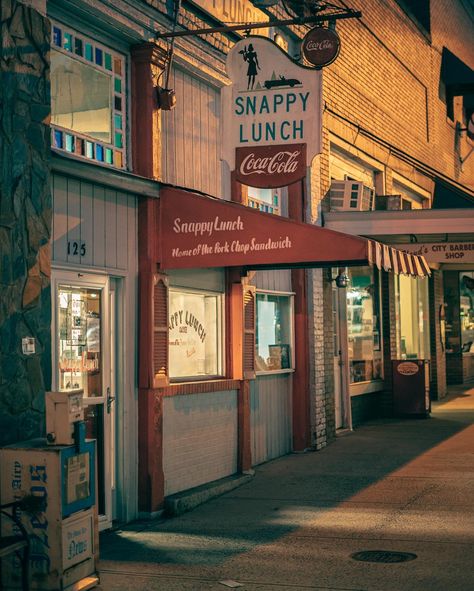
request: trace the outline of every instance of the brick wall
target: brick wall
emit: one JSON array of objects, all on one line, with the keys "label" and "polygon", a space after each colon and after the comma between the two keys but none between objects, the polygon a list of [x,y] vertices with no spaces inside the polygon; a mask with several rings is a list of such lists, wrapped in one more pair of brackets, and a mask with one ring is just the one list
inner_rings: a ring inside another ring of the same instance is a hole
[{"label": "brick wall", "polygon": [[234,391],[203,394],[181,395],[164,398],[163,411],[163,468],[165,480],[165,496],[231,475],[237,471],[237,393]]}]

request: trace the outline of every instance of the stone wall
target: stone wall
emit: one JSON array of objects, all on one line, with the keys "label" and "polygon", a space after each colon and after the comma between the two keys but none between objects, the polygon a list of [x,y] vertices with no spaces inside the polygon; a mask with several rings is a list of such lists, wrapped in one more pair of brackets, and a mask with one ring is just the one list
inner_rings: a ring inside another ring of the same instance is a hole
[{"label": "stone wall", "polygon": [[[51,325],[50,258],[49,243],[52,217],[50,189],[50,141],[49,124],[50,104],[49,59],[50,31],[49,22],[36,11],[14,0],[1,0],[0,7],[1,39],[0,60],[0,348],[0,446],[44,434],[44,393],[50,387],[51,373]],[[27,355],[22,352],[22,339],[27,337],[35,338],[35,352]]]}]

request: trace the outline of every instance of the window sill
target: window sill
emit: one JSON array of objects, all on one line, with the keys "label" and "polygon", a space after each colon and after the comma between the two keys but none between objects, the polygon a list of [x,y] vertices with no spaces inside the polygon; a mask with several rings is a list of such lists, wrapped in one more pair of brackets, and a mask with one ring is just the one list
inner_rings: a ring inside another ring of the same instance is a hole
[{"label": "window sill", "polygon": [[185,382],[173,383],[166,387],[161,389],[161,391],[164,397],[170,397],[180,395],[200,394],[233,390],[238,390],[240,387],[240,380],[226,379],[215,379],[213,380],[209,380],[189,382]]},{"label": "window sill", "polygon": [[380,379],[378,380],[352,383],[349,387],[350,395],[351,397],[376,392],[382,391],[384,386],[384,381]]},{"label": "window sill", "polygon": [[295,369],[291,368],[286,369],[274,370],[269,370],[257,371],[256,374],[257,377],[271,375],[290,374],[295,372]]}]

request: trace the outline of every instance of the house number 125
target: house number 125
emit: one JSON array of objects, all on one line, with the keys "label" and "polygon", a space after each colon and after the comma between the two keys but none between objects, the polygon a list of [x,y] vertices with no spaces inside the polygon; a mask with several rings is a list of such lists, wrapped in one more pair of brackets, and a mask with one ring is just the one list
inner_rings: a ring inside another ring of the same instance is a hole
[{"label": "house number 125", "polygon": [[73,255],[71,256],[75,256],[79,255],[83,257],[86,253],[86,243],[84,242],[68,241],[68,245],[67,252],[68,256]]}]

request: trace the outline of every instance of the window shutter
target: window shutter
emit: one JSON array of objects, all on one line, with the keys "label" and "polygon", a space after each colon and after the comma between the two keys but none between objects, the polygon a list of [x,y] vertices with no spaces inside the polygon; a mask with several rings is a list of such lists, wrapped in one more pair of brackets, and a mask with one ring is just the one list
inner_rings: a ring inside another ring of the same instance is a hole
[{"label": "window shutter", "polygon": [[243,356],[243,375],[244,379],[255,379],[255,354],[256,298],[256,292],[255,287],[248,285],[243,285],[243,327],[244,331]]},{"label": "window shutter", "polygon": [[169,373],[168,340],[168,280],[166,276],[162,275],[154,275],[153,296],[153,341],[152,345],[153,351],[152,359],[153,375],[153,388],[164,387],[168,385],[169,381],[168,377]]}]

